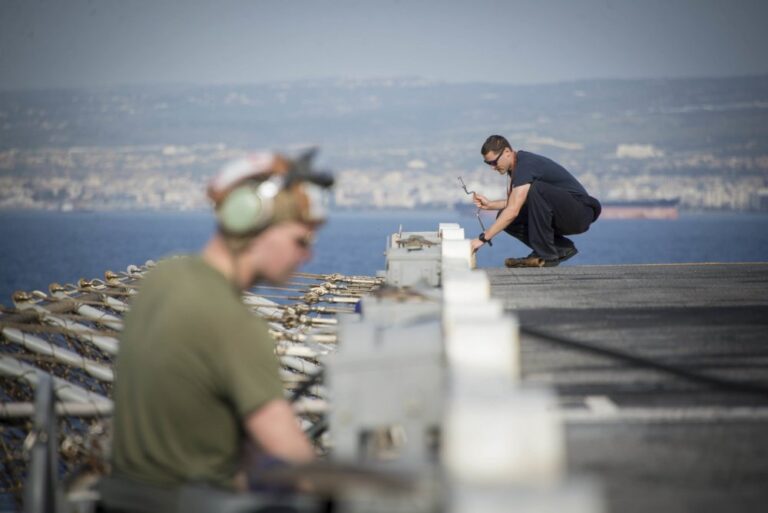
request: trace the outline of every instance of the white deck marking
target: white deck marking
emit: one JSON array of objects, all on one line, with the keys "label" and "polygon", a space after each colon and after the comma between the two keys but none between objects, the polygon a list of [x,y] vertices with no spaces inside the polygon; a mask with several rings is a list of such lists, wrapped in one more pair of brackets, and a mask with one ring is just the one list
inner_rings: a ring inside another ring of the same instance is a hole
[{"label": "white deck marking", "polygon": [[637,422],[660,423],[690,422],[735,421],[768,421],[768,407],[761,406],[757,407],[724,407],[720,406],[704,407],[640,407],[618,408],[612,411],[607,410],[601,411],[595,408],[587,409],[574,409],[568,408],[560,410],[563,420],[568,423],[607,423]]},{"label": "white deck marking", "polygon": [[587,396],[584,401],[589,410],[597,414],[607,415],[616,414],[620,408],[607,396]]}]

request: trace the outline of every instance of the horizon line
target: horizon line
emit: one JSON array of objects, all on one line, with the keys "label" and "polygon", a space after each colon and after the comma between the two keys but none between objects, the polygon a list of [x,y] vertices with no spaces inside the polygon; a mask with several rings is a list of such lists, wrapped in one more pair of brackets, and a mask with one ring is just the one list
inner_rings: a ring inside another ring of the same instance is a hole
[{"label": "horizon line", "polygon": [[149,89],[155,88],[159,89],[176,87],[191,88],[257,87],[282,85],[341,84],[358,84],[363,87],[392,81],[404,84],[411,83],[422,83],[426,85],[470,85],[500,87],[529,87],[595,83],[668,82],[707,81],[724,81],[768,78],[768,72],[757,73],[741,74],[723,76],[719,75],[695,75],[680,77],[638,77],[630,78],[608,77],[582,78],[565,80],[527,82],[514,82],[471,80],[456,80],[436,79],[423,76],[403,75],[372,77],[323,77],[287,79],[280,79],[260,81],[206,82],[165,81],[155,82],[126,82],[110,84],[90,85],[7,87],[0,85],[0,94],[11,94],[41,92],[93,91],[138,88]]}]

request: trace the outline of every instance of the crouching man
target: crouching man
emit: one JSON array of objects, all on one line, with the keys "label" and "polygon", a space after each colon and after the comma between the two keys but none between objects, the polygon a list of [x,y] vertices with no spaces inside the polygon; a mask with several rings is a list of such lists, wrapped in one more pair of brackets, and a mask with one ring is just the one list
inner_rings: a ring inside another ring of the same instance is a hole
[{"label": "crouching man", "polygon": [[126,318],[116,365],[113,470],[114,477],[169,489],[190,483],[233,489],[245,488],[242,470],[246,441],[270,457],[293,463],[303,463],[314,459],[314,449],[304,435],[283,392],[274,345],[265,321],[251,314],[241,302],[241,293],[258,282],[281,283],[310,256],[312,236],[319,223],[317,193],[333,181],[326,175],[311,174],[308,155],[295,161],[276,154],[262,153],[229,164],[209,183],[208,194],[215,207],[218,228],[199,255],[166,260],[147,274]]},{"label": "crouching man", "polygon": [[479,209],[499,211],[496,221],[476,239],[471,241],[472,249],[476,251],[503,230],[534,250],[526,257],[505,259],[505,265],[509,267],[552,267],[574,256],[578,252],[573,242],[566,236],[585,232],[600,215],[601,206],[597,199],[591,197],[577,179],[559,164],[545,157],[521,150],[515,151],[504,136],[492,135],[486,140],[481,149],[485,164],[501,175],[506,175],[508,179],[507,198],[500,200],[490,200],[481,194],[474,194],[473,201]]}]

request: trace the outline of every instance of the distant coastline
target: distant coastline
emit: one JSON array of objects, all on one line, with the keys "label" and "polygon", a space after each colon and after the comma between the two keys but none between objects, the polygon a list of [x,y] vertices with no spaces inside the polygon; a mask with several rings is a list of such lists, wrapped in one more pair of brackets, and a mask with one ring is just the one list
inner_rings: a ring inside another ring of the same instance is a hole
[{"label": "distant coastline", "polygon": [[[55,207],[0,207],[0,213],[15,213],[19,212],[61,214],[94,214],[105,213],[128,214],[207,214],[211,212],[210,208],[162,208],[150,207],[82,208],[63,209]],[[361,207],[333,207],[328,209],[329,214],[351,214],[368,213],[373,214],[401,213],[416,214],[421,213],[430,214],[444,212],[453,212],[464,217],[475,217],[476,208],[471,204],[458,203],[452,206],[438,205],[431,206],[403,207],[377,207],[373,206]],[[676,207],[680,214],[745,214],[768,215],[768,210],[719,208],[686,208],[678,205]],[[646,208],[654,206],[664,206],[668,204],[650,200],[640,200],[623,202],[619,201],[602,202],[603,207],[616,207],[620,208],[635,207]],[[483,216],[493,216],[494,212],[486,211],[480,211]]]},{"label": "distant coastline", "polygon": [[768,208],[768,75],[713,79],[580,81],[530,86],[483,83],[452,84],[415,80],[301,82],[219,86],[120,87],[56,91],[3,92],[0,97],[0,207],[39,208],[54,210],[204,209],[207,205],[204,193],[207,178],[227,161],[260,147],[288,151],[319,143],[321,165],[332,169],[338,180],[332,196],[334,208],[438,208],[469,200],[455,178],[461,175],[470,188],[491,196],[503,193],[503,183],[482,164],[478,151],[486,130],[502,126],[514,146],[544,155],[565,165],[595,197],[681,197],[679,209],[750,211]]}]

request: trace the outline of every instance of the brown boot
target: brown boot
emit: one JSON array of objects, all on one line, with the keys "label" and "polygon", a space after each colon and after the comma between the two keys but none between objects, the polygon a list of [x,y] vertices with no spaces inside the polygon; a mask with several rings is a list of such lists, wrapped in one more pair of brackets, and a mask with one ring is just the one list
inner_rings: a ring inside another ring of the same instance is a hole
[{"label": "brown boot", "polygon": [[505,259],[505,266],[509,268],[534,267],[543,267],[548,263],[545,260],[535,255],[529,255],[528,257],[520,258],[509,258]]}]

